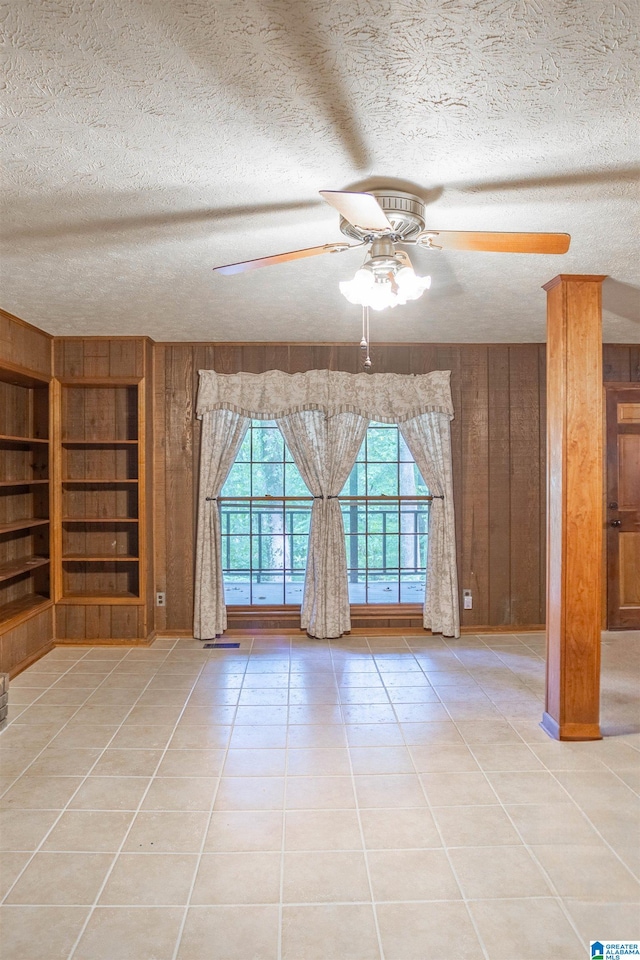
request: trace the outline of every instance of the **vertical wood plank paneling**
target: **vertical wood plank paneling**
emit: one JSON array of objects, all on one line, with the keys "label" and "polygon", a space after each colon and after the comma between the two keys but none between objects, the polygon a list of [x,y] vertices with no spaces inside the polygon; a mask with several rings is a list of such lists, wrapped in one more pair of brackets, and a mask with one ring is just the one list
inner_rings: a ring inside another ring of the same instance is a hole
[{"label": "vertical wood plank paneling", "polygon": [[461,589],[471,589],[473,594],[473,609],[463,612],[465,625],[489,623],[488,603],[489,595],[488,560],[488,484],[488,351],[485,345],[474,345],[465,347],[462,360],[462,392],[461,417],[463,434],[462,439],[462,511],[458,515],[462,523],[462,581],[459,585]]},{"label": "vertical wood plank paneling", "polygon": [[540,472],[539,389],[538,346],[532,345],[510,345],[510,382],[509,401],[511,480],[510,489],[511,539],[511,622],[518,624],[535,623],[539,610],[540,586],[539,580],[540,562]]},{"label": "vertical wood plank paneling", "polygon": [[183,629],[191,624],[193,597],[194,530],[193,461],[193,427],[194,413],[193,380],[193,346],[177,344],[167,349],[167,368],[165,417],[167,436],[167,450],[171,452],[166,471],[167,508],[166,513],[167,561],[167,628]]},{"label": "vertical wood plank paneling", "polygon": [[488,623],[499,625],[511,623],[511,552],[510,469],[511,464],[509,406],[509,348],[507,344],[490,346],[488,353],[488,435],[489,453],[488,476],[489,544],[489,602]]},{"label": "vertical wood plank paneling", "polygon": [[603,380],[606,382],[615,382],[619,381],[626,382],[631,379],[630,364],[630,346],[622,344],[603,344]]}]

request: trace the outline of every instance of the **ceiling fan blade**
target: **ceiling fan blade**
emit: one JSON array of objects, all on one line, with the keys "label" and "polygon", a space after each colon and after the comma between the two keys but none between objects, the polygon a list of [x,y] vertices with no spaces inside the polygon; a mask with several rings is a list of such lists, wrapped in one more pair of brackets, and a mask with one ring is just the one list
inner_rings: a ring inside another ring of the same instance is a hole
[{"label": "ceiling fan blade", "polygon": [[460,250],[514,253],[562,254],[568,252],[571,236],[565,233],[529,233],[454,231],[432,231],[433,246],[439,246],[446,250]]},{"label": "ceiling fan blade", "polygon": [[364,230],[381,231],[391,231],[392,227],[375,197],[371,194],[340,191],[330,191],[324,190],[319,192],[326,202],[330,204],[347,220],[354,226]]},{"label": "ceiling fan blade", "polygon": [[276,255],[245,261],[213,268],[214,272],[218,272],[224,275],[233,275],[276,264],[332,252],[340,252],[358,244],[351,245],[346,243],[336,243],[306,248]]}]

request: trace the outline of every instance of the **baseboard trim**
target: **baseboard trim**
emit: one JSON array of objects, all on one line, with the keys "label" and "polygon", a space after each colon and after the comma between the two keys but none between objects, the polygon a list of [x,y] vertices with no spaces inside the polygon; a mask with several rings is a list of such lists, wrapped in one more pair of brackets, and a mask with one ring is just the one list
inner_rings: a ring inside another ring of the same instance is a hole
[{"label": "baseboard trim", "polygon": [[602,734],[598,723],[568,723],[560,724],[545,711],[539,726],[553,739],[561,741],[590,741],[602,739]]}]

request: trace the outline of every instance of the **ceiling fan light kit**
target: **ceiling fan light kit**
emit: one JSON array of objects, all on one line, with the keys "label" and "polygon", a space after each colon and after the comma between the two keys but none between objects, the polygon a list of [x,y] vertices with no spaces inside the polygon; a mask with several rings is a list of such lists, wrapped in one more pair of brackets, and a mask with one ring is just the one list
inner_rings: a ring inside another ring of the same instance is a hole
[{"label": "ceiling fan light kit", "polygon": [[229,275],[279,263],[326,253],[336,253],[370,244],[366,261],[352,279],[339,283],[339,289],[349,302],[363,307],[363,333],[362,346],[367,346],[366,369],[371,366],[368,350],[368,308],[378,311],[418,299],[431,284],[430,276],[417,277],[406,252],[396,249],[396,244],[412,245],[431,250],[461,250],[482,252],[562,254],[569,250],[570,236],[564,233],[517,233],[462,231],[437,231],[426,228],[425,204],[418,196],[393,189],[380,188],[367,193],[344,191],[320,191],[320,195],[340,213],[340,231],[356,243],[352,244],[339,242],[213,268],[218,272]]}]

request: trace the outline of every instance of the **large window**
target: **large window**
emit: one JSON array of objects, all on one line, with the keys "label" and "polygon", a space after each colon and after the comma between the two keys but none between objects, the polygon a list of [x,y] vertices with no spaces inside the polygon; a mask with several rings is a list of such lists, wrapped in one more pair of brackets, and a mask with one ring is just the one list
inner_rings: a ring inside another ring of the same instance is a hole
[{"label": "large window", "polygon": [[[311,511],[313,500],[274,421],[252,421],[219,499],[222,528],[222,557],[226,602],[230,605],[301,604],[304,581]],[[340,495],[345,530],[350,602],[355,603],[423,602],[424,596],[429,500],[425,499],[429,492],[396,425],[371,423],[352,471]]]}]

